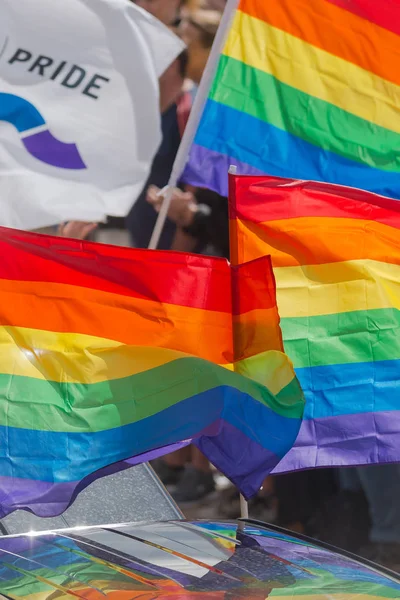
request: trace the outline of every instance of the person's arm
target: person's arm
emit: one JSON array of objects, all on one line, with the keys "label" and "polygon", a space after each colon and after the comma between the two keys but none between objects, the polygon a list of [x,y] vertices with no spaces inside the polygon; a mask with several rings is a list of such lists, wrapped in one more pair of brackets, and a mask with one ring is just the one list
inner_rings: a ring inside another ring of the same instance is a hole
[{"label": "person's arm", "polygon": [[[176,188],[174,189],[168,213],[168,218],[175,223],[178,227],[182,228],[190,226],[197,211],[197,204],[196,199],[193,193],[180,190]],[[147,193],[147,202],[152,205],[156,212],[160,212],[164,197],[159,195],[160,189],[155,186],[149,186]]]},{"label": "person's arm", "polygon": [[98,226],[96,223],[85,222],[75,221],[71,221],[66,223],[59,225],[57,235],[61,237],[65,237],[83,240],[87,238]]},{"label": "person's arm", "polygon": [[[193,238],[202,245],[212,244],[225,256],[229,254],[227,199],[207,190],[196,190],[196,194],[175,189],[171,201],[168,213],[168,217],[187,235]],[[147,201],[159,212],[164,198],[159,195],[159,189],[153,187],[149,189]],[[202,198],[209,200],[211,204],[201,203]]]}]

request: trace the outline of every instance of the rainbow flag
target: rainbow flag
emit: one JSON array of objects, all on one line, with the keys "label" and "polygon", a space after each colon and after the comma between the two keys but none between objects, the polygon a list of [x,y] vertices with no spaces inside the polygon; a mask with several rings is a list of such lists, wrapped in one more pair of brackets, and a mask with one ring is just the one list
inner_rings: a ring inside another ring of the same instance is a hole
[{"label": "rainbow flag", "polygon": [[285,350],[293,362],[306,398],[305,416],[295,445],[274,472],[304,468],[400,462],[400,335],[400,204],[396,201],[361,191],[329,184],[260,177],[232,177],[230,183],[232,250],[232,262],[238,264],[266,254],[271,254],[277,286],[277,297]]},{"label": "rainbow flag", "polygon": [[117,469],[128,466],[122,461],[136,457],[136,463],[192,441],[249,496],[258,490],[264,477],[288,450],[297,436],[303,409],[303,398],[291,365],[283,352],[272,269],[268,258],[234,269],[224,260],[167,252],[140,251],[0,229],[0,474],[0,515],[25,506],[42,517],[62,513],[79,489],[112,464]]},{"label": "rainbow flag", "polygon": [[223,195],[227,196],[227,173],[230,165],[237,165],[239,174],[257,175],[261,174],[323,181],[360,188],[396,198],[400,197],[400,165],[398,157],[400,142],[400,76],[396,58],[400,52],[400,4],[393,1],[377,2],[367,0],[240,0],[218,67],[191,153],[184,179],[196,185],[212,188]]}]

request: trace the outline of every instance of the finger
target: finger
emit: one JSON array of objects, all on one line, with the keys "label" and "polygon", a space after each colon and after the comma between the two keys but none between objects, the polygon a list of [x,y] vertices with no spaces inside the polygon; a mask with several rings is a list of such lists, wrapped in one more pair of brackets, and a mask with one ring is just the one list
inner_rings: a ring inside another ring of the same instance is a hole
[{"label": "finger", "polygon": [[152,199],[153,202],[157,202],[161,200],[159,199],[162,199],[162,196],[159,196],[159,191],[161,190],[155,186],[150,186],[150,188],[148,190],[148,197]]},{"label": "finger", "polygon": [[183,195],[184,199],[189,200],[193,202],[196,202],[195,197],[192,192],[184,192]]},{"label": "finger", "polygon": [[148,191],[149,192],[157,194],[160,190],[160,188],[152,184],[152,185],[149,186]]},{"label": "finger", "polygon": [[163,200],[161,198],[156,195],[158,194],[153,191],[149,190],[147,196],[147,201],[152,204],[156,204]]}]

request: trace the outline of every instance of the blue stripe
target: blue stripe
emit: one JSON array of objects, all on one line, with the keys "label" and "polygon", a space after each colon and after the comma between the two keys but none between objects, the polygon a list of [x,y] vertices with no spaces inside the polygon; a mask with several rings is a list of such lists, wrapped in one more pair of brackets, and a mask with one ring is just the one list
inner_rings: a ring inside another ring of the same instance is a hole
[{"label": "blue stripe", "polygon": [[[206,436],[210,435],[227,443],[226,436],[230,439],[230,460],[241,459],[243,450],[234,446],[234,430],[240,431],[250,440],[256,442],[272,454],[282,457],[289,449],[297,436],[301,419],[283,417],[249,395],[227,386],[221,386],[182,401],[157,414],[130,425],[95,433],[70,433],[32,430],[0,426],[0,476],[61,483],[81,480],[90,474],[110,464],[180,441],[197,437],[206,431]],[[223,444],[216,443],[217,451],[224,455]]]},{"label": "blue stripe", "polygon": [[[236,160],[253,168],[262,173],[277,176],[322,181],[360,188],[391,197],[400,198],[400,177],[398,173],[383,171],[352,161],[337,154],[322,149],[280,129],[237,110],[208,99],[194,144],[231,158],[234,165]],[[203,185],[207,185],[209,180],[216,181],[219,177],[216,172],[202,171]],[[192,161],[191,169],[196,170],[196,165]],[[220,164],[216,163],[214,169],[220,168]],[[240,165],[237,173],[241,174]]]},{"label": "blue stripe", "polygon": [[400,409],[400,360],[357,363],[301,368],[295,370],[306,397],[306,405],[304,419],[322,418],[335,416],[386,411],[395,411]]}]

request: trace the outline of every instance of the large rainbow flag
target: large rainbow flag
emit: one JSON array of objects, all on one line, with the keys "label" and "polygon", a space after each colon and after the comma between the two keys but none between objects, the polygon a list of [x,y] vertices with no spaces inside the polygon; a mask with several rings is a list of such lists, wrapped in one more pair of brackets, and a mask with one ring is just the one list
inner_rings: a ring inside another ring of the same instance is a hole
[{"label": "large rainbow flag", "polygon": [[249,496],[258,490],[265,475],[290,448],[298,433],[303,409],[303,398],[291,365],[283,353],[272,271],[269,259],[253,262],[236,270],[223,260],[176,253],[141,251],[0,229],[0,468],[0,516],[24,506],[42,517],[61,513],[84,483],[101,474],[101,469],[133,457],[140,461],[173,448],[175,444],[193,442]]},{"label": "large rainbow flag", "polygon": [[239,174],[261,174],[323,181],[360,188],[396,198],[400,197],[400,166],[398,152],[400,144],[400,77],[397,58],[400,53],[400,5],[397,1],[349,0],[240,0],[216,74],[190,156],[184,179],[194,184],[212,189],[227,196],[227,173],[230,165],[237,165]]},{"label": "large rainbow flag", "polygon": [[400,460],[400,204],[396,201],[358,190],[321,183],[272,178],[230,176],[232,262],[238,264],[267,254],[271,254],[277,286],[277,297],[285,350],[293,362],[306,398],[306,409],[299,436],[294,447],[281,462],[276,472],[302,468],[396,462]]}]

